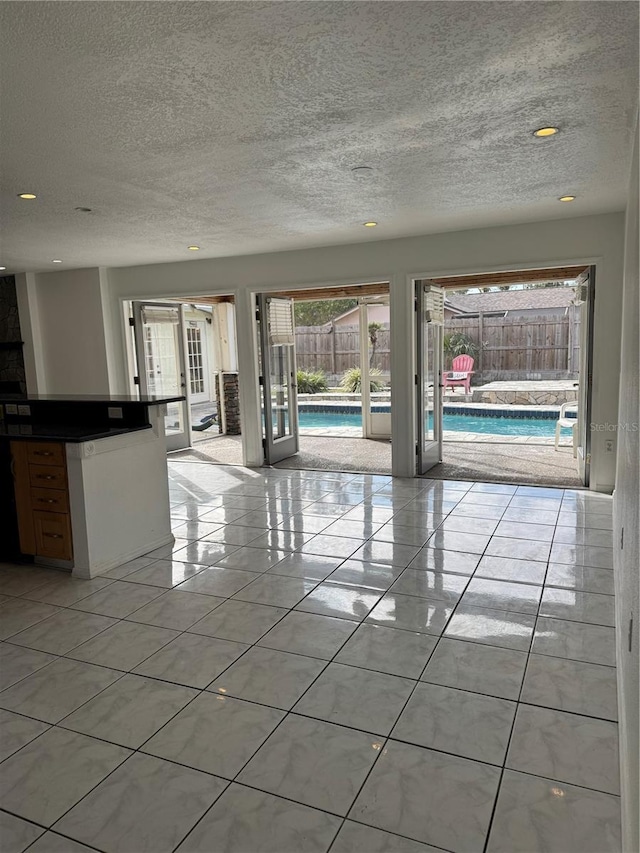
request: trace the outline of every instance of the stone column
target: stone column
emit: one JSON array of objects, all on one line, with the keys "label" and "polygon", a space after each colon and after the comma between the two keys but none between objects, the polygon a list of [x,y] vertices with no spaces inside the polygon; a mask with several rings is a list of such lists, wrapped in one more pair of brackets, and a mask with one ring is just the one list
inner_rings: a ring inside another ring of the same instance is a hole
[{"label": "stone column", "polygon": [[224,372],[222,376],[223,393],[225,414],[226,432],[227,435],[241,435],[238,373]]}]

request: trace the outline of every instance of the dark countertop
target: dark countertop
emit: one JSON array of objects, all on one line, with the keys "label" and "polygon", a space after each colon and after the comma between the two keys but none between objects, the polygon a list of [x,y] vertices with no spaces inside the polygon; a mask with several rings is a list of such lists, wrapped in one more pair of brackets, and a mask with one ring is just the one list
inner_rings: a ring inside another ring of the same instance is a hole
[{"label": "dark countertop", "polygon": [[123,403],[149,405],[159,405],[170,402],[182,401],[187,398],[183,395],[166,396],[146,395],[139,396],[127,395],[102,395],[98,394],[72,395],[49,395],[29,394],[25,395],[11,394],[0,395],[0,404],[16,404],[34,402],[50,402],[89,403],[98,404]]},{"label": "dark countertop", "polygon": [[133,432],[152,428],[148,425],[115,428],[93,427],[76,427],[68,425],[37,425],[15,424],[8,425],[3,422],[0,426],[0,440],[59,441],[69,443],[80,443],[127,434]]}]

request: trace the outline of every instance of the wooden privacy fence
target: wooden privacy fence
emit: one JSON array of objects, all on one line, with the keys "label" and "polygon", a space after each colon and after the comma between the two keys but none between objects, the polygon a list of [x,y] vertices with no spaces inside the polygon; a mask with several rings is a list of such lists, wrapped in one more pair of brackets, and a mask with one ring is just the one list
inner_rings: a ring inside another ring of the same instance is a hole
[{"label": "wooden privacy fence", "polygon": [[[468,318],[447,318],[445,322],[445,335],[460,331],[471,338],[479,348],[475,365],[475,382],[502,378],[525,379],[531,374],[541,374],[542,378],[566,378],[577,376],[579,368],[580,316],[579,309],[571,306],[566,315],[542,315],[531,317],[480,316]],[[359,329],[357,325],[339,325],[327,324],[323,326],[297,327],[295,336],[297,364],[298,369],[322,371],[330,377],[338,377],[351,367],[360,366]],[[386,323],[384,328],[378,331],[376,349],[372,364],[384,373],[390,372],[390,331]],[[450,367],[449,360],[445,358],[446,368]]]},{"label": "wooden privacy fence", "polygon": [[[297,327],[295,337],[297,368],[305,370],[321,370],[329,376],[341,375],[350,368],[360,366],[359,325],[340,325],[326,324],[325,326]],[[388,373],[390,369],[390,334],[387,326],[377,332],[377,343],[372,364],[384,373]]]},{"label": "wooden privacy fence", "polygon": [[572,307],[565,316],[541,315],[533,317],[480,316],[471,318],[449,318],[445,323],[445,334],[461,332],[471,338],[479,348],[474,369],[486,379],[488,374],[498,373],[523,374],[520,378],[525,378],[525,374],[557,374],[558,378],[577,375],[579,368],[579,312]]}]

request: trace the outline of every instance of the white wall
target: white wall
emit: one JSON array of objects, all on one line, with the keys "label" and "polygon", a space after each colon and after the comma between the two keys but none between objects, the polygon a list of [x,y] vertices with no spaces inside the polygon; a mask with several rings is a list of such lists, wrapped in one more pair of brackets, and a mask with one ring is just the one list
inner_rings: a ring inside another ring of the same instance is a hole
[{"label": "white wall", "polygon": [[[640,515],[640,427],[639,342],[640,333],[639,300],[640,280],[639,276],[638,125],[636,125],[636,137],[626,222],[624,263],[623,311],[620,382],[620,406],[618,422],[618,447],[616,487],[614,495],[614,567],[616,586],[617,653],[623,817],[624,851],[634,853],[640,849],[639,828],[639,789],[638,766],[640,753],[639,678],[640,663],[639,646],[640,620],[640,554],[639,537]],[[629,649],[629,624],[633,617],[632,643]],[[624,547],[620,548],[624,529]]]},{"label": "white wall", "polygon": [[[74,283],[76,272],[38,275],[39,294],[47,284],[48,302],[55,301],[57,307],[53,317],[39,316],[46,345],[56,357],[46,371],[52,387],[70,383],[63,375],[69,362],[86,362],[86,352],[106,345],[108,353],[94,355],[106,370],[112,390],[128,393],[121,301],[125,299],[233,293],[237,301],[238,363],[243,424],[250,427],[243,437],[247,461],[254,465],[261,456],[259,425],[259,401],[250,294],[254,292],[345,283],[391,281],[392,375],[392,398],[395,474],[411,475],[415,460],[414,375],[415,367],[411,278],[592,262],[597,265],[597,291],[595,313],[593,420],[597,423],[616,422],[618,405],[619,342],[621,309],[624,215],[620,213],[544,222],[304,250],[133,267],[109,268],[102,302],[110,307],[110,317],[99,318],[92,303],[86,307],[95,333],[102,321],[106,343],[97,334],[84,341],[74,338],[52,347],[56,332],[51,327],[62,317],[64,328],[71,330],[66,311],[77,311],[76,299],[82,288]],[[610,492],[615,481],[615,453],[604,452],[604,440],[612,436],[605,431],[593,433],[591,487]],[[74,385],[86,384],[94,371],[76,364],[71,374],[81,373]],[[103,384],[108,380],[101,374],[97,379]],[[76,271],[86,277],[90,271]]]},{"label": "white wall", "polygon": [[27,382],[29,393],[65,394],[108,393],[110,389],[110,375],[116,371],[116,361],[122,358],[120,348],[108,347],[106,341],[117,338],[116,330],[112,326],[112,317],[104,272],[97,268],[16,277],[21,322],[28,310],[27,328],[32,330],[31,339],[25,341],[29,364]]}]

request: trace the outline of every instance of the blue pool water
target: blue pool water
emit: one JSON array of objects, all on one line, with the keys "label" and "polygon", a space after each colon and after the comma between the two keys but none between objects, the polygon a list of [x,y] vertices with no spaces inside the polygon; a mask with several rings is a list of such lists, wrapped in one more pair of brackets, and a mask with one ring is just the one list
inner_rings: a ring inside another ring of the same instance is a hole
[{"label": "blue pool water", "polygon": [[[556,420],[552,418],[516,418],[489,416],[481,417],[470,415],[462,415],[445,413],[443,417],[444,425],[444,430],[515,436],[554,437]],[[324,412],[299,412],[299,424],[301,428],[327,429],[333,427],[361,427],[362,423],[360,414]]]}]

